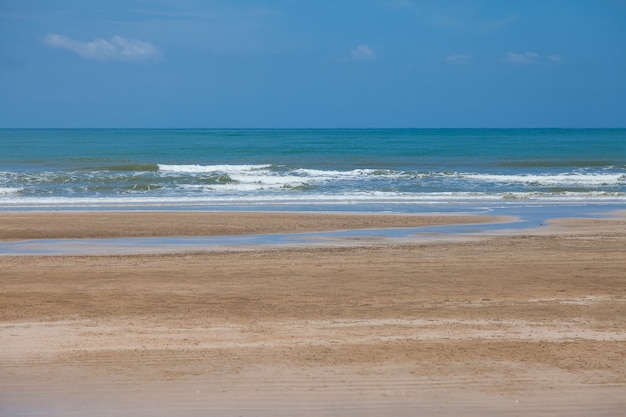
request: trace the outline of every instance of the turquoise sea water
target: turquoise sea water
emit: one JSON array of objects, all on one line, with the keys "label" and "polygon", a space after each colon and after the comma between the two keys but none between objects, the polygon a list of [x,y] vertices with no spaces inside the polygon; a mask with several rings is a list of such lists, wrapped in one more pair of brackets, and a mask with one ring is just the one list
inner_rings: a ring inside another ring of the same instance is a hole
[{"label": "turquoise sea water", "polygon": [[626,206],[626,129],[406,129],[222,130],[78,129],[0,129],[0,210],[126,210],[130,209],[219,210],[286,210],[412,212],[473,211],[483,207],[584,204]]}]

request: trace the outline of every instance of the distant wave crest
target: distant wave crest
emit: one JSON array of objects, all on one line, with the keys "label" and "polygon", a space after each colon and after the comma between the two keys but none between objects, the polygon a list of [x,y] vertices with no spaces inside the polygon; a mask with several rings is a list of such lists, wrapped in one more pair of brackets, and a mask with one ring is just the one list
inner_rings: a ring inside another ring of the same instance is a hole
[{"label": "distant wave crest", "polygon": [[254,171],[268,169],[273,165],[197,165],[199,164],[183,165],[157,164],[159,170],[163,172],[193,173],[202,173],[225,172],[229,173],[232,172],[239,172]]},{"label": "distant wave crest", "polygon": [[24,188],[16,188],[0,187],[0,196],[7,195],[19,194],[23,189]]}]

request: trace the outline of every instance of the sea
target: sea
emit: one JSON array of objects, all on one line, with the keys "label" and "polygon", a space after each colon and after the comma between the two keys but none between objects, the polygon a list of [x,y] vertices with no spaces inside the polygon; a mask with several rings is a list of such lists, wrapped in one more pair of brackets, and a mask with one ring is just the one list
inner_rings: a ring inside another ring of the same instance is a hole
[{"label": "sea", "polygon": [[509,206],[523,207],[542,206],[558,207],[599,205],[619,209],[626,208],[626,129],[0,129],[0,211],[118,210],[277,211],[334,211],[399,213],[483,212]]}]

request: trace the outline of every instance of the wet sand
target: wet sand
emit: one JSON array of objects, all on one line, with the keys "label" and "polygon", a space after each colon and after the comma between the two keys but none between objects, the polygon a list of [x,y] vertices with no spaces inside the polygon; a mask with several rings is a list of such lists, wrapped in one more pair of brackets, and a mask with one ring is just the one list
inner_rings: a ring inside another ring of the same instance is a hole
[{"label": "wet sand", "polygon": [[0,213],[0,241],[35,239],[154,237],[215,236],[279,233],[296,233],[358,229],[433,226],[452,224],[489,223],[506,220],[507,217],[459,215],[406,215],[314,213],[274,212],[261,213],[251,212],[68,212],[14,213]]},{"label": "wet sand", "polygon": [[[626,224],[625,218],[600,220],[560,219],[546,227],[466,241],[454,240],[411,243],[304,248],[258,249],[185,253],[107,256],[0,256],[0,416],[207,416],[344,416],[482,415],[619,416],[626,407]],[[0,239],[198,235],[308,231],[478,222],[482,219],[463,216],[408,216],[257,213],[0,213]]]}]

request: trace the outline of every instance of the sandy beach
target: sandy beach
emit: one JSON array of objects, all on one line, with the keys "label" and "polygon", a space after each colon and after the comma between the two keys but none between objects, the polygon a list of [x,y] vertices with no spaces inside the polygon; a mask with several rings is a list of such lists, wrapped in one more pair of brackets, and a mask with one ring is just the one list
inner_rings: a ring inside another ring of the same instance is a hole
[{"label": "sandy beach", "polygon": [[[415,243],[354,245],[347,247],[250,248],[244,250],[108,256],[0,256],[0,416],[9,416],[479,416],[620,416],[626,406],[626,218],[623,212],[610,219],[559,219],[545,227],[467,240],[446,239]],[[500,220],[496,218],[457,216],[255,213],[1,213],[0,240],[55,238],[227,235],[475,223]]]}]

